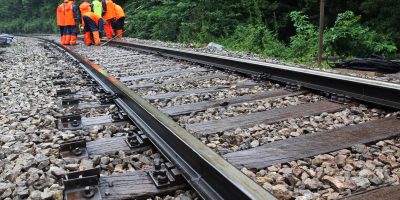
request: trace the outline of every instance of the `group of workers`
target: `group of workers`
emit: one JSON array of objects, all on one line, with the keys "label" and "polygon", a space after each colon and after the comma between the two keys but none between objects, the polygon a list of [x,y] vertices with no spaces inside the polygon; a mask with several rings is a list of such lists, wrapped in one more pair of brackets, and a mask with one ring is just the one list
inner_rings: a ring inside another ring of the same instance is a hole
[{"label": "group of workers", "polygon": [[[100,45],[100,39],[103,35],[104,31],[108,40],[112,39],[114,35],[117,37],[122,38],[125,16],[124,10],[118,5],[111,0],[93,0],[91,4],[87,0],[83,0],[78,9],[74,0],[64,0],[58,7],[56,12],[57,16],[57,24],[60,28],[61,38],[61,44],[66,45],[76,45],[78,32],[79,30],[83,29],[84,39],[84,44],[89,45],[93,44]],[[79,18],[79,11],[81,16]],[[78,26],[80,22],[81,26]]]}]

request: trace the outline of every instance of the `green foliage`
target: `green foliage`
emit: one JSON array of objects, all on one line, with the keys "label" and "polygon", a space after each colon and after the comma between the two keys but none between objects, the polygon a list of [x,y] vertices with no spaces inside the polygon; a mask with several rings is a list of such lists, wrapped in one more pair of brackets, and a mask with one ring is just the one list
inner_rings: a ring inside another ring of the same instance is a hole
[{"label": "green foliage", "polygon": [[296,30],[296,34],[290,38],[289,53],[289,57],[301,61],[311,61],[308,59],[312,59],[316,57],[318,48],[318,33],[317,26],[311,24],[308,17],[301,12],[294,11],[289,14],[294,24]]},{"label": "green foliage", "polygon": [[227,39],[224,43],[228,48],[241,51],[248,51],[267,56],[278,57],[282,58],[286,56],[286,50],[284,44],[278,41],[275,35],[266,27],[262,25],[253,25],[249,24],[247,25],[239,25],[231,37]]},{"label": "green foliage", "polygon": [[[135,0],[130,4],[133,11],[128,11],[128,21],[133,22],[127,28],[129,33],[133,36],[148,39],[156,39],[187,42],[199,42],[206,43],[224,36],[224,35],[233,31],[238,23],[239,14],[235,11],[238,7],[227,0],[221,0],[213,1],[209,0],[199,1],[184,0],[178,1],[153,1]],[[221,9],[215,9],[216,7]]]},{"label": "green foliage", "polygon": [[127,17],[128,21],[132,21],[135,23],[130,23],[126,28],[129,34],[133,35],[137,37],[148,39],[156,39],[170,41],[174,41],[178,39],[179,31],[178,33],[180,24],[185,17],[189,14],[186,10],[190,8],[191,4],[186,3],[162,2],[149,2],[145,3],[145,1],[134,1],[131,5],[137,8],[127,11]]},{"label": "green foliage", "polygon": [[[397,49],[394,43],[389,38],[387,35],[373,31],[360,23],[361,16],[356,16],[352,11],[347,11],[338,15],[333,27],[324,31],[324,43],[325,53],[329,55],[336,55],[348,57],[350,56],[363,57],[367,57],[373,54],[388,56],[394,53],[396,53]],[[288,52],[291,59],[304,62],[309,62],[317,56],[318,44],[318,27],[312,24],[307,16],[301,12],[295,11],[290,13],[296,32],[291,38]]]},{"label": "green foliage", "polygon": [[3,21],[0,21],[0,32],[17,33],[51,33],[57,30],[55,19],[55,15],[58,2],[54,1],[36,0],[2,0],[2,3],[0,5],[0,17]]},{"label": "green foliage", "polygon": [[394,53],[398,50],[395,45],[386,35],[377,33],[376,31],[372,31],[367,27],[360,24],[361,16],[356,16],[352,11],[346,11],[346,12],[339,14],[336,21],[334,26],[327,31],[326,38],[327,47],[328,51],[332,54],[336,54],[342,56],[369,56],[373,54],[384,55],[386,56]]},{"label": "green foliage", "polygon": [[363,14],[362,15],[361,23],[362,23],[370,27],[374,30],[378,32],[382,32],[388,35],[388,37],[394,40],[399,49],[400,43],[400,28],[399,24],[400,20],[400,15],[397,13],[400,9],[400,4],[398,0],[379,0],[381,1],[375,0],[365,0],[361,2],[363,3],[358,4],[359,13]]}]

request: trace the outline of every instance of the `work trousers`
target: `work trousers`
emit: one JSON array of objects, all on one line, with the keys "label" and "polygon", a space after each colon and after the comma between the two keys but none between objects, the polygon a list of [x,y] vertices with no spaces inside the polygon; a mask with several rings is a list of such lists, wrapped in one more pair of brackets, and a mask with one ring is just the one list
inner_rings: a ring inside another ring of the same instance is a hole
[{"label": "work trousers", "polygon": [[106,20],[106,25],[105,23],[104,28],[107,39],[111,39],[114,33],[112,26],[112,19],[108,19],[110,20]]},{"label": "work trousers", "polygon": [[100,35],[99,31],[103,29],[103,21],[101,18],[98,22],[98,24],[96,24],[96,22],[89,17],[88,16],[84,16],[83,18],[84,22],[84,41],[85,45],[89,45],[93,44],[92,42],[93,40],[95,45],[100,45]]},{"label": "work trousers", "polygon": [[75,26],[67,26],[64,28],[65,34],[66,35],[68,35],[77,36],[78,32],[77,27]]},{"label": "work trousers", "polygon": [[116,21],[112,23],[114,31],[115,30],[122,30],[124,29],[124,25],[125,17],[122,17],[116,20]]},{"label": "work trousers", "polygon": [[66,27],[64,26],[59,26],[60,32],[60,34],[61,36],[66,35]]},{"label": "work trousers", "polygon": [[103,26],[103,20],[101,19],[99,20],[98,25],[97,25],[95,21],[93,21],[90,17],[86,16],[84,16],[83,19],[85,24],[84,26],[84,30],[85,34],[87,32],[102,31],[104,29]]}]

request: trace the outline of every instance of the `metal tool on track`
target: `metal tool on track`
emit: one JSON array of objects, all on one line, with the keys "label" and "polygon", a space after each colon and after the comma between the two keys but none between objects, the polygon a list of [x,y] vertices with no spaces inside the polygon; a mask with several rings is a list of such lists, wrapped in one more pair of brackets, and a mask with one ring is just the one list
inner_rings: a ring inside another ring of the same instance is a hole
[{"label": "metal tool on track", "polygon": [[115,36],[109,40],[99,46],[104,46],[110,42],[117,38],[121,35],[127,31],[125,29],[123,32]]}]

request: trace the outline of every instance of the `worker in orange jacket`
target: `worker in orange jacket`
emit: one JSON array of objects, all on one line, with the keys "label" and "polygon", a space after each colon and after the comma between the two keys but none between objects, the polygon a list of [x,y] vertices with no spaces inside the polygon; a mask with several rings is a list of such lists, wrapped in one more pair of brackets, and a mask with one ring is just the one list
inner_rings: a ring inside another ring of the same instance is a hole
[{"label": "worker in orange jacket", "polygon": [[105,13],[103,17],[103,18],[106,22],[105,23],[104,28],[106,35],[107,39],[111,39],[114,33],[113,30],[112,25],[112,21],[114,21],[116,20],[115,9],[114,4],[112,0],[102,0],[104,1],[106,5],[104,9]]},{"label": "worker in orange jacket", "polygon": [[66,11],[68,6],[67,4],[69,0],[64,0],[57,8],[56,12],[57,18],[57,26],[59,26],[60,30],[61,37],[61,41],[60,41],[63,46],[65,43],[66,36],[67,32],[66,27]]},{"label": "worker in orange jacket", "polygon": [[103,26],[103,21],[100,16],[91,11],[90,12],[86,12],[83,16],[84,26],[84,41],[85,45],[90,45],[92,44],[92,40],[91,38],[93,35],[94,44],[96,45],[100,45],[99,29],[100,30],[102,30]]},{"label": "worker in orange jacket", "polygon": [[116,4],[114,4],[115,10],[116,20],[114,24],[114,28],[117,36],[120,38],[122,38],[124,26],[125,17],[125,13],[122,7]]},{"label": "worker in orange jacket", "polygon": [[76,27],[76,26],[78,23],[78,9],[76,5],[74,0],[69,0],[69,1],[66,6],[65,15],[66,35],[64,44],[67,45],[76,45],[77,35],[78,31]]},{"label": "worker in orange jacket", "polygon": [[83,0],[79,7],[81,15],[81,22],[82,26],[84,26],[83,15],[88,12],[91,12],[92,11],[91,6],[92,5],[85,0]]}]

